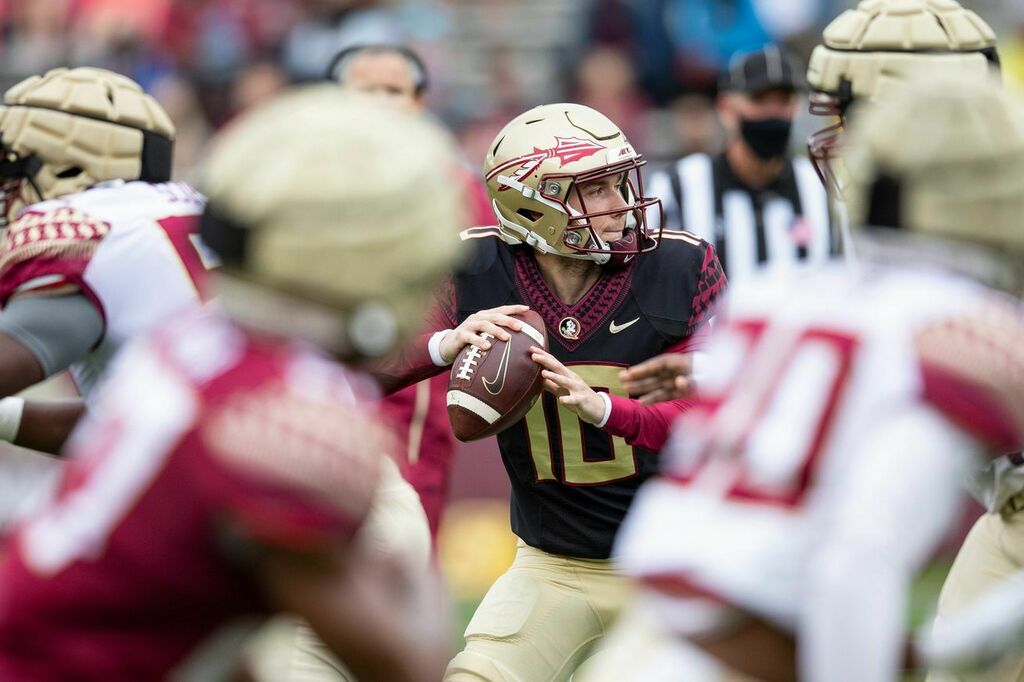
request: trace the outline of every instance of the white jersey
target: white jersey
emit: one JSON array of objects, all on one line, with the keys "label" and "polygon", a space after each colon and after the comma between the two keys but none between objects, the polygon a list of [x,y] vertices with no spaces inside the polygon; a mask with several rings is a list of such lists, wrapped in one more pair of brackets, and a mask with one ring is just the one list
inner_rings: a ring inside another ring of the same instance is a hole
[{"label": "white jersey", "polygon": [[70,368],[83,395],[89,394],[113,353],[124,341],[150,330],[158,323],[202,300],[196,281],[211,262],[198,240],[197,223],[206,199],[186,184],[113,181],[76,194],[28,206],[8,229],[0,254],[0,305],[4,305],[12,296],[28,292],[43,294],[79,289],[94,302],[103,317],[105,327],[101,342],[85,359]]},{"label": "white jersey", "polygon": [[680,421],[665,456],[664,476],[642,489],[620,534],[616,554],[626,571],[656,584],[664,580],[698,594],[711,595],[787,627],[796,626],[815,554],[831,543],[852,539],[900,565],[923,561],[953,517],[960,494],[958,487],[976,453],[995,454],[1009,451],[1024,432],[1024,321],[1016,303],[975,283],[937,271],[834,265],[811,273],[763,277],[733,291],[709,350],[713,372],[703,383],[699,406]]}]

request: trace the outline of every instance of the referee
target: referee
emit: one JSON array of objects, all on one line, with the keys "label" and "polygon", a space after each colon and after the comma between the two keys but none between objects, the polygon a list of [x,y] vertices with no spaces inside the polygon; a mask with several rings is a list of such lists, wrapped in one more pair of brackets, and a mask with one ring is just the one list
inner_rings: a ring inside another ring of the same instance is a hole
[{"label": "referee", "polygon": [[831,230],[827,195],[808,159],[789,155],[790,130],[797,109],[802,82],[800,68],[775,45],[769,45],[759,51],[735,57],[722,79],[717,111],[726,133],[726,149],[715,158],[699,153],[687,156],[650,175],[649,188],[663,202],[666,230],[688,230],[714,245],[731,284],[740,282],[761,264],[785,269],[802,262],[818,263],[839,252],[838,230]]}]

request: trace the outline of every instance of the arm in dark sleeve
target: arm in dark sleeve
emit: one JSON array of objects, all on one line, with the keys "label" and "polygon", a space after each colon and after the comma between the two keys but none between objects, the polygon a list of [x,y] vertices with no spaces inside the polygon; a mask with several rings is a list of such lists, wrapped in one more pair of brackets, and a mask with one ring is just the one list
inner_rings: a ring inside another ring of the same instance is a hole
[{"label": "arm in dark sleeve", "polygon": [[83,293],[54,296],[22,296],[11,299],[0,317],[0,395],[12,395],[84,358],[102,338],[104,327],[103,316]]},{"label": "arm in dark sleeve", "polygon": [[449,279],[439,291],[435,304],[426,314],[422,331],[409,342],[387,355],[370,363],[366,368],[376,379],[386,394],[392,394],[408,386],[446,371],[447,365],[439,364],[431,356],[429,349],[430,340],[437,332],[457,327],[454,286]]}]

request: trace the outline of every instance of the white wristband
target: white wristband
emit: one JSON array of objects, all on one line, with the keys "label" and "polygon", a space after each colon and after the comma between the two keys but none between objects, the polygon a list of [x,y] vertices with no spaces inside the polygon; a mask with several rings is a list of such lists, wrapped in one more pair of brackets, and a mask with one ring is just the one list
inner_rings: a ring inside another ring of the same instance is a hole
[{"label": "white wristband", "polygon": [[599,391],[598,393],[604,401],[605,405],[604,413],[602,419],[595,425],[599,428],[603,428],[607,423],[610,417],[612,409],[612,404],[609,394],[603,391]]},{"label": "white wristband", "polygon": [[454,331],[450,329],[437,332],[431,336],[428,342],[428,352],[433,363],[437,366],[441,367],[449,365],[453,363],[444,361],[440,353],[440,345],[449,332]]},{"label": "white wristband", "polygon": [[8,442],[13,442],[17,435],[20,427],[25,400],[20,397],[8,397],[0,400],[0,440]]}]

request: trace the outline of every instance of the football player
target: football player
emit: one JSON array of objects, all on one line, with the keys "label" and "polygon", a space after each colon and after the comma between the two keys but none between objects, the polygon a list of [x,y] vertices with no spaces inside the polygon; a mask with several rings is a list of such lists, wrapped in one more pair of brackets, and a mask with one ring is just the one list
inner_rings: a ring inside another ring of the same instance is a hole
[{"label": "football player", "polygon": [[[195,220],[205,200],[188,185],[169,182],[174,127],[162,108],[129,79],[99,68],[59,69],[26,79],[6,91],[0,110],[0,219],[7,227],[0,240],[0,441],[56,454],[84,410],[83,400],[27,401],[14,394],[68,367],[85,396],[119,344],[184,308],[199,305],[201,294],[197,282],[209,261],[195,235]],[[0,525],[34,507],[51,492],[59,463],[33,452],[6,449],[0,460]]]},{"label": "football player", "polygon": [[[427,294],[461,249],[456,233],[462,196],[439,169],[452,162],[453,143],[436,125],[325,84],[282,97],[237,121],[215,145],[204,176],[210,202],[201,218],[202,234],[225,264],[212,283],[226,318],[211,308],[189,311],[121,352],[88,415],[69,441],[70,459],[56,500],[21,526],[5,545],[0,566],[0,678],[7,680],[139,680],[191,674],[191,679],[222,679],[215,665],[233,657],[214,637],[230,622],[283,610],[303,616],[360,680],[437,680],[443,666],[446,634],[440,614],[424,607],[422,588],[355,538],[371,507],[389,439],[370,408],[373,392],[370,378],[330,360],[325,352],[353,363],[385,351],[418,321]],[[410,202],[410,186],[423,191]]]},{"label": "football player", "polygon": [[647,231],[647,211],[660,209],[657,200],[645,196],[639,170],[644,162],[614,123],[595,110],[576,104],[552,104],[531,109],[512,120],[497,135],[484,162],[484,175],[499,225],[466,230],[462,238],[476,247],[470,264],[454,276],[427,322],[433,330],[380,373],[394,386],[443,371],[468,343],[487,350],[487,335],[503,339],[520,324],[508,314],[531,308],[545,319],[551,353],[536,352],[550,389],[521,421],[497,436],[512,488],[511,525],[520,539],[514,565],[492,586],[466,629],[466,648],[448,665],[447,680],[565,680],[611,623],[628,589],[608,559],[612,540],[638,486],[653,472],[670,423],[687,405],[682,399],[649,406],[629,397],[618,377],[621,369],[666,352],[686,353],[695,345],[725,285],[713,247],[688,233]]},{"label": "football player", "polygon": [[[378,494],[372,521],[364,525],[363,535],[384,555],[401,555],[411,570],[427,569],[445,501],[454,445],[445,403],[447,377],[439,376],[385,397],[381,412],[390,419],[404,445],[398,449],[406,455],[398,460],[402,476],[395,471],[386,486],[386,492]],[[389,105],[421,116],[427,79],[425,67],[416,54],[404,46],[370,44],[348,47],[337,55],[327,70],[327,79],[337,82],[343,89],[365,93]],[[306,624],[288,615],[274,620],[252,641],[249,668],[256,679],[268,682],[321,682],[351,679],[351,673],[332,655]],[[474,224],[485,224],[493,220],[484,186],[456,160],[450,169],[458,175],[474,214]]]},{"label": "football player", "polygon": [[[903,622],[911,580],[957,517],[961,481],[977,457],[993,457],[1024,440],[1024,356],[1018,347],[1024,324],[1019,300],[1002,293],[1024,291],[1024,228],[1024,103],[986,82],[953,80],[908,84],[866,112],[844,153],[850,182],[845,189],[864,261],[855,267],[842,263],[800,275],[765,274],[757,281],[730,291],[726,324],[712,342],[713,374],[703,384],[699,404],[682,418],[665,457],[665,474],[642,489],[617,541],[620,564],[646,586],[644,608],[669,631],[668,648],[685,636],[732,671],[766,680],[796,679],[864,682],[899,679],[904,657]],[[683,669],[651,679],[701,679]],[[615,666],[607,665],[591,679],[614,679]]]},{"label": "football player", "polygon": [[0,395],[9,396],[0,401],[0,439],[55,454],[82,412],[81,402],[26,402],[13,394],[69,367],[80,390],[87,397],[114,350],[127,339],[149,329],[157,322],[201,301],[199,281],[210,260],[196,237],[195,221],[203,206],[203,197],[185,184],[170,182],[174,126],[158,103],[127,77],[97,68],[61,69],[28,78],[7,90],[0,106],[0,177],[4,217],[9,221],[0,249]]},{"label": "football player", "polygon": [[[934,73],[951,73],[977,80],[999,80],[999,61],[995,34],[980,16],[959,6],[955,1],[919,0],[912,2],[865,2],[841,15],[824,30],[823,43],[815,49],[809,64],[808,81],[817,92],[812,97],[811,112],[826,115],[840,115],[839,119],[810,138],[810,152],[834,196],[840,196],[842,180],[842,116],[854,103],[884,101],[908,82]],[[1006,457],[990,462],[969,478],[973,494],[989,511],[976,522],[955,561],[940,596],[936,626],[941,628],[944,620],[966,608],[991,587],[1024,568],[1024,520],[1016,515],[1024,495],[1024,468],[1019,457]],[[1017,679],[1024,675],[1024,656],[1004,662],[999,670],[991,672],[989,679]]]}]

